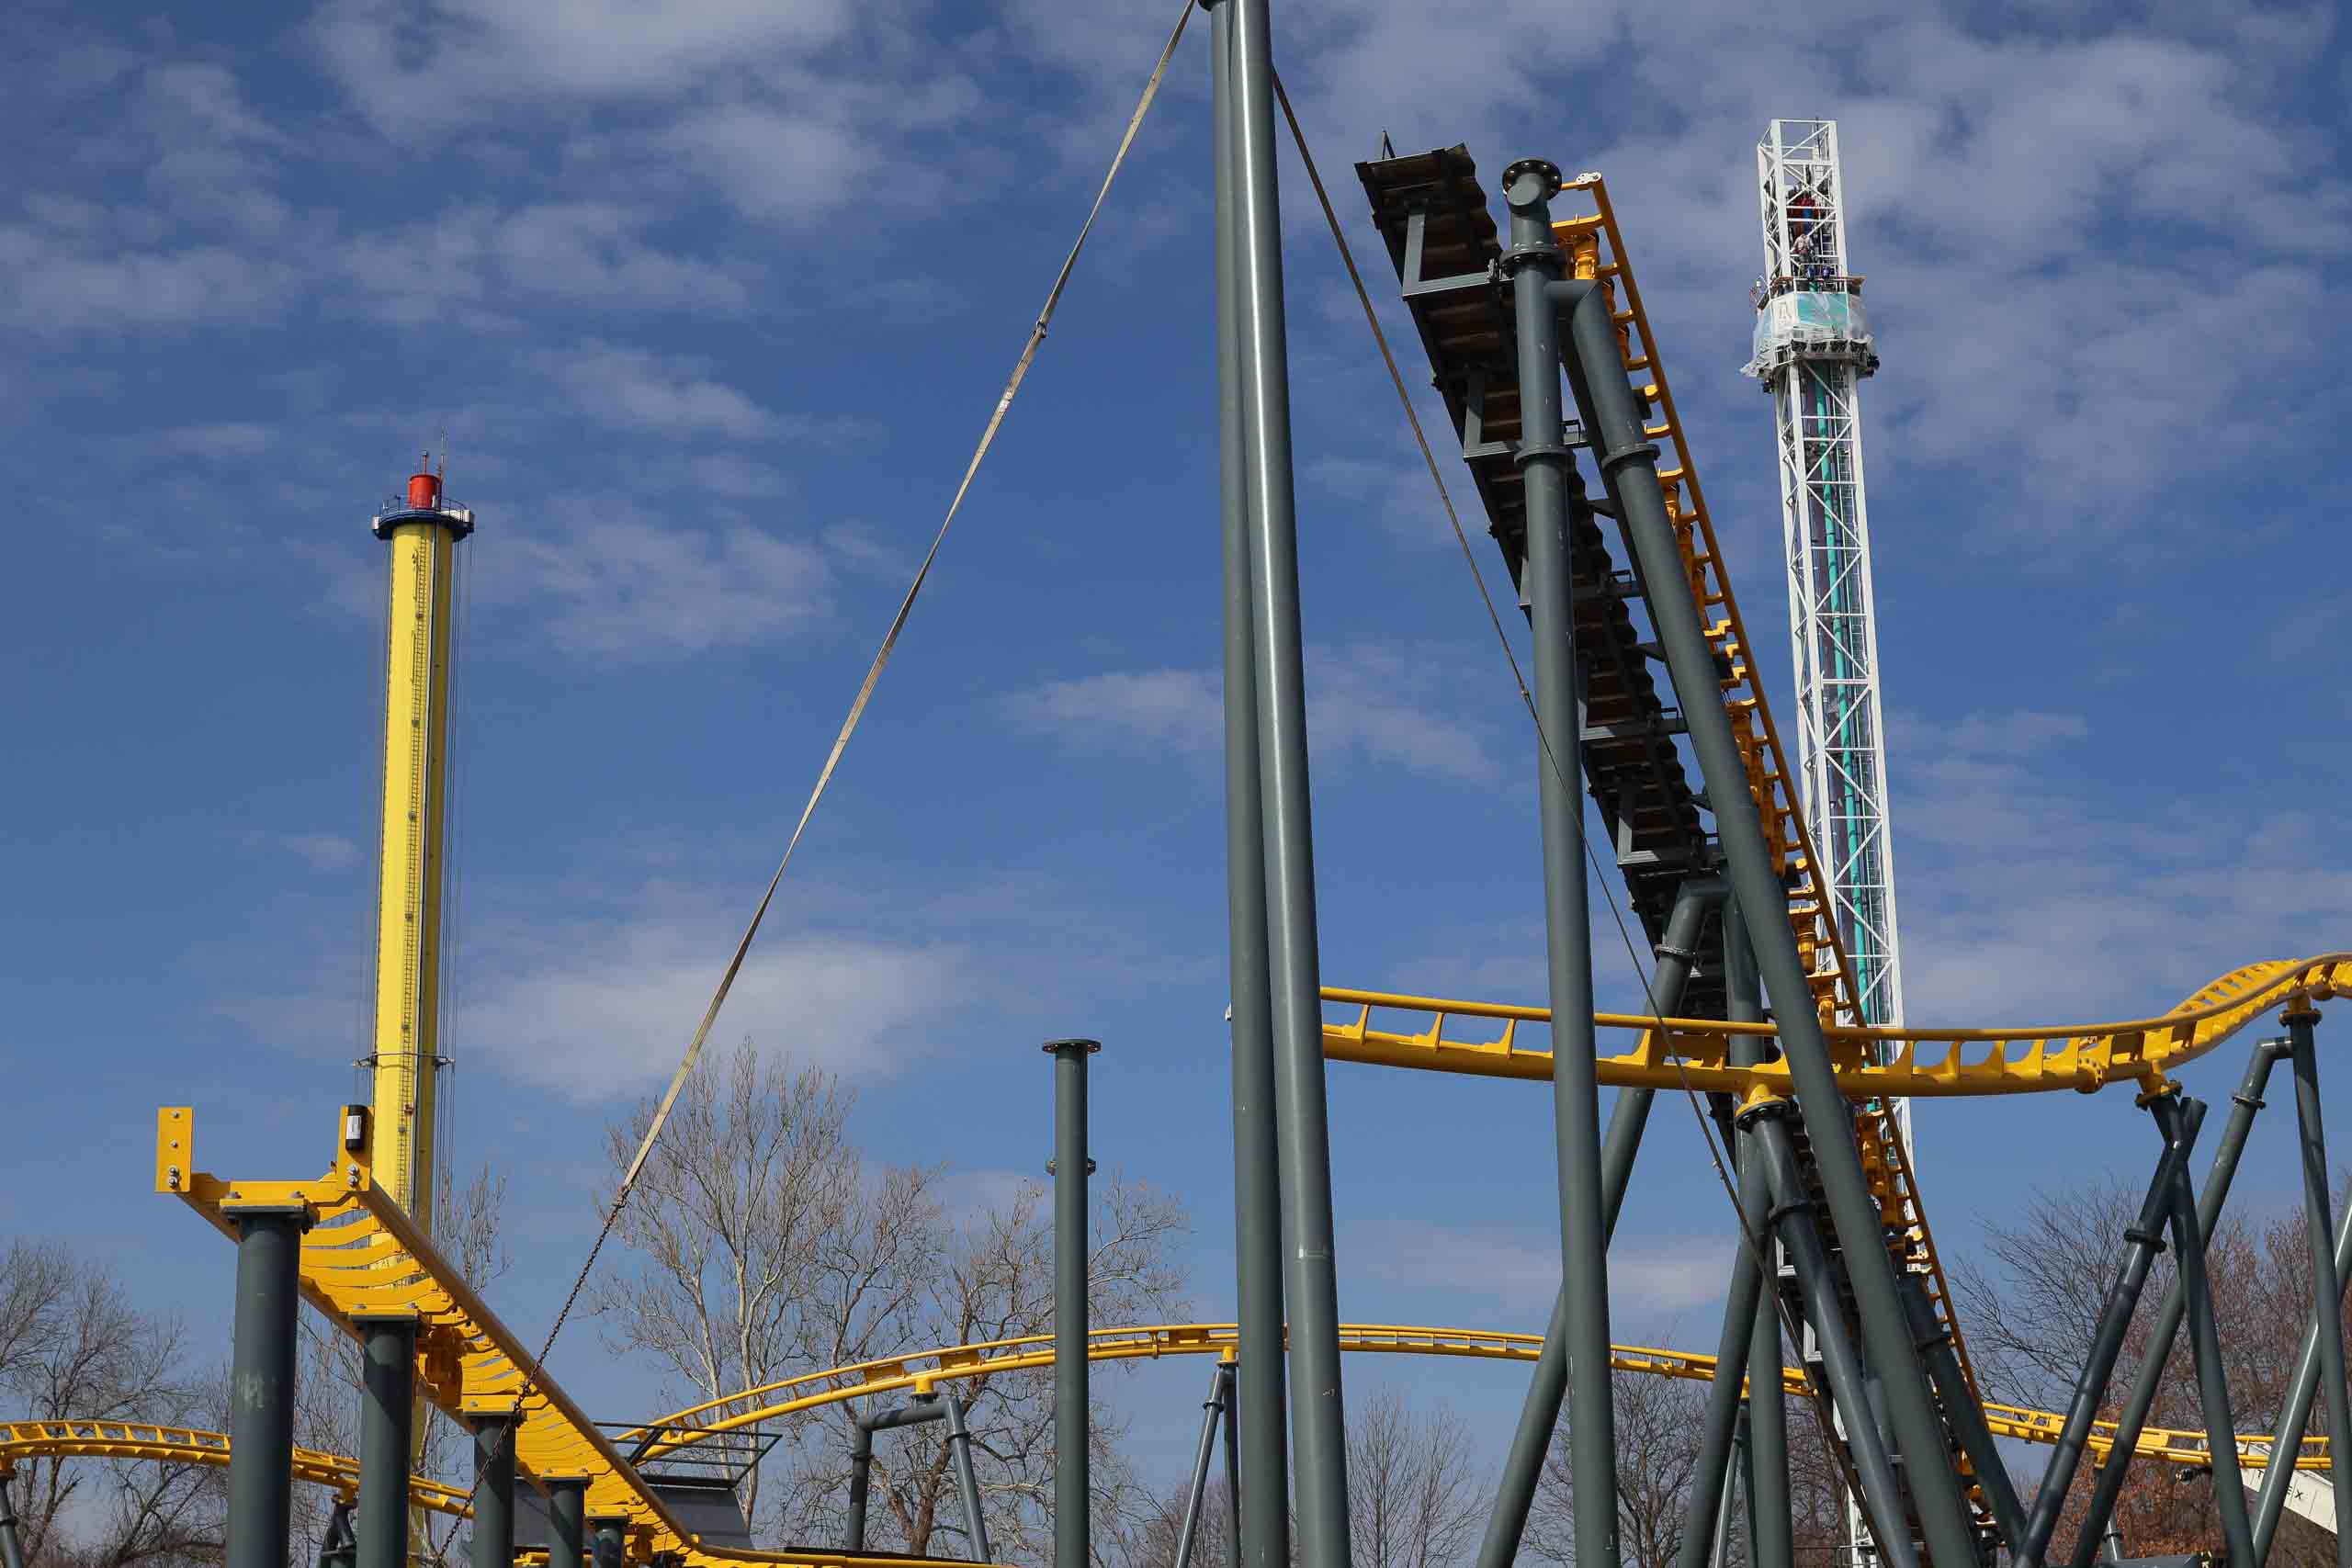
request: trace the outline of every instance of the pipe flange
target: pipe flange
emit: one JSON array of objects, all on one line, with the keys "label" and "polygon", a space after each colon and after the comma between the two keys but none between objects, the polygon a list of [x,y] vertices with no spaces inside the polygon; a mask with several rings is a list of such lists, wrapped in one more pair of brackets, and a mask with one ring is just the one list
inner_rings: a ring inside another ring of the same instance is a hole
[{"label": "pipe flange", "polygon": [[1514,465],[1523,469],[1531,461],[1541,459],[1557,459],[1572,463],[1573,449],[1565,445],[1536,442],[1521,442],[1514,447],[1512,455]]},{"label": "pipe flange", "polygon": [[1660,448],[1654,443],[1641,442],[1599,453],[1597,460],[1604,474],[1611,473],[1619,467],[1630,461],[1645,458],[1654,461],[1659,456]]},{"label": "pipe flange", "polygon": [[1557,165],[1543,158],[1524,158],[1507,165],[1501,178],[1501,186],[1508,206],[1518,208],[1548,201],[1564,188],[1561,172]]}]

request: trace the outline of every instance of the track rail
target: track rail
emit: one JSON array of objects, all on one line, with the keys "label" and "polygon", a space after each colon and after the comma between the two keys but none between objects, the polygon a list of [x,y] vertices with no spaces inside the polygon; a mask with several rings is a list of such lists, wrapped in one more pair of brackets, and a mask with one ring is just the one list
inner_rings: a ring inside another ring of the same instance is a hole
[{"label": "track rail", "polygon": [[[1033,1336],[927,1350],[843,1366],[753,1388],[678,1411],[620,1436],[623,1442],[648,1444],[648,1457],[678,1451],[718,1434],[851,1400],[905,1392],[930,1393],[941,1382],[1051,1368],[1055,1359],[1051,1336]],[[1340,1329],[1342,1351],[1532,1362],[1542,1348],[1541,1335],[1441,1326],[1343,1323]],[[1114,1362],[1190,1355],[1235,1356],[1238,1338],[1232,1324],[1188,1324],[1093,1329],[1088,1338],[1089,1361]],[[1612,1347],[1611,1367],[1620,1371],[1712,1382],[1716,1358],[1704,1353],[1623,1345]],[[2212,1457],[2203,1431],[2146,1428],[2133,1451],[2141,1456],[2179,1465],[2203,1465]],[[2064,1419],[2059,1413],[1994,1404],[1984,1407],[1996,1436],[2054,1444]],[[2324,1470],[2329,1462],[2326,1438],[2308,1438],[2297,1456],[2299,1469]],[[2089,1447],[2102,1461],[2114,1446],[2115,1423],[2095,1422]],[[1801,1367],[1782,1368],[1783,1385],[1790,1393],[1811,1398],[1815,1393]],[[2249,1460],[2266,1457],[2274,1439],[2265,1436],[2241,1436],[2237,1446]]]},{"label": "track rail", "polygon": [[[0,1423],[0,1478],[12,1474],[18,1464],[34,1458],[76,1458],[226,1466],[231,1453],[227,1434],[195,1428],[113,1420],[69,1418]],[[347,1500],[356,1496],[359,1474],[356,1459],[322,1450],[296,1448],[290,1470],[296,1479],[327,1487]],[[469,1517],[472,1511],[464,1490],[422,1477],[411,1478],[411,1501],[414,1506],[454,1517]]]},{"label": "track rail", "polygon": [[[2020,1094],[2066,1089],[2087,1093],[2122,1083],[2146,1092],[2165,1089],[2172,1074],[2228,1041],[2267,1010],[2304,995],[2316,1001],[2352,991],[2352,952],[2332,952],[2305,958],[2256,962],[2219,976],[2165,1013],[2133,1021],[2066,1026],[1949,1029],[1827,1027],[1832,1043],[1850,1064],[1838,1071],[1839,1086],[1855,1100]],[[1352,1021],[1324,1022],[1325,1055],[1332,1060],[1550,1083],[1552,1053],[1516,1043],[1520,1023],[1550,1023],[1550,1009],[1325,987],[1325,1003],[1356,1010]],[[1599,1058],[1600,1082],[1609,1085],[1785,1097],[1793,1091],[1784,1061],[1741,1068],[1728,1065],[1726,1046],[1733,1036],[1776,1038],[1776,1026],[1685,1018],[1654,1019],[1646,1015],[1606,1013],[1594,1017],[1599,1029],[1639,1036],[1632,1050]],[[1491,1039],[1465,1039],[1447,1032],[1454,1021],[1476,1019],[1501,1024]],[[1374,1014],[1396,1013],[1429,1020],[1422,1029],[1374,1027]],[[1883,1047],[1883,1066],[1861,1060],[1864,1046]],[[1971,1061],[1967,1046],[1989,1046]]]},{"label": "track rail", "polygon": [[587,1514],[627,1517],[633,1562],[673,1552],[681,1568],[911,1568],[926,1560],[807,1550],[764,1551],[711,1547],[687,1529],[600,1428],[584,1415],[398,1205],[375,1186],[366,1150],[345,1153],[339,1137],[325,1174],[304,1181],[259,1181],[226,1179],[195,1168],[193,1115],[187,1108],[165,1108],[158,1112],[154,1170],[156,1190],[178,1198],[232,1239],[240,1210],[300,1207],[311,1222],[300,1252],[300,1283],[304,1297],[339,1326],[356,1336],[356,1316],[413,1311],[417,1319],[416,1385],[421,1395],[457,1417],[515,1414],[514,1453],[522,1472],[586,1477]]}]

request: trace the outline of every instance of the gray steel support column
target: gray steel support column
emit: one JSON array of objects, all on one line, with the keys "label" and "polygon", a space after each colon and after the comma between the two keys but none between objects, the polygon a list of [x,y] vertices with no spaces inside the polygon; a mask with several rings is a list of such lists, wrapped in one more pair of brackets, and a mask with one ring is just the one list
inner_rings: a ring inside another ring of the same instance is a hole
[{"label": "gray steel support column", "polygon": [[514,1554],[514,1491],[516,1472],[513,1416],[505,1415],[474,1416],[472,1423],[475,1472],[471,1551],[471,1568],[513,1568]]},{"label": "gray steel support column", "polygon": [[1972,1389],[1956,1350],[1951,1332],[1938,1319],[1924,1285],[1917,1275],[1905,1275],[1902,1284],[1915,1335],[1929,1377],[1987,1503],[2001,1543],[2015,1552],[2025,1537],[2027,1515],[2002,1459],[1978,1394]]},{"label": "gray steel support column", "polygon": [[[1793,1545],[1774,1229],[1769,1166],[1757,1134],[1738,1130],[1735,1120],[1735,1145],[1744,1248],[1755,1247],[1759,1289],[1749,1322],[1746,1363],[1749,1376],[1742,1437],[1748,1525],[1749,1568],[1792,1568]],[[1764,1022],[1760,980],[1736,900],[1728,900],[1720,923],[1727,1020],[1738,1022]],[[1727,1041],[1726,1060],[1735,1066],[1753,1066],[1763,1059],[1766,1048],[1756,1036],[1732,1035]]]},{"label": "gray steel support column", "polygon": [[2151,1102],[2149,1109],[2164,1136],[2163,1146],[2135,1221],[2126,1231],[2123,1256],[2102,1306],[2088,1355],[2078,1376],[2064,1419],[2027,1518],[2023,1542],[2014,1550],[2018,1568],[2039,1568],[2058,1521],[2156,1253],[2162,1249],[2177,1173],[2184,1170],[2206,1110],[2202,1102],[2191,1100],[2183,1104],[2168,1094]]},{"label": "gray steel support column", "polygon": [[1048,1042],[1042,1049],[1054,1059],[1055,1111],[1054,1205],[1055,1317],[1055,1568],[1088,1568],[1090,1561],[1090,1426],[1088,1339],[1088,1178],[1092,1165],[1088,1156],[1087,1058],[1101,1050],[1100,1043],[1084,1038]]},{"label": "gray steel support column", "polygon": [[1241,1468],[1238,1411],[1238,1371],[1229,1368],[1227,1382],[1227,1397],[1224,1416],[1224,1446],[1225,1457],[1227,1568],[1236,1568],[1241,1562],[1243,1548],[1243,1529],[1240,1506],[1241,1486]]},{"label": "gray steel support column", "polygon": [[[1566,1295],[1562,1291],[1555,1299],[1476,1561],[1477,1568],[1508,1568],[1516,1557],[1566,1388],[1568,1361]],[[1665,936],[1658,947],[1650,987],[1660,1009],[1670,1013],[1679,1007],[1695,962],[1696,949],[1705,915],[1724,897],[1722,884],[1710,878],[1685,882],[1669,914]],[[1612,1236],[1655,1094],[1644,1088],[1618,1091],[1601,1156],[1604,1241]]]},{"label": "gray steel support column", "polygon": [[1218,1427],[1227,1403],[1227,1368],[1221,1363],[1213,1370],[1208,1397],[1204,1404],[1204,1414],[1174,1560],[1174,1568],[1190,1568],[1193,1546],[1204,1503]]},{"label": "gray steel support column", "polygon": [[[1227,848],[1235,1183],[1238,1371],[1234,1400],[1249,1416],[1239,1422],[1242,1448],[1228,1453],[1228,1468],[1239,1465],[1254,1495],[1286,1499],[1289,1489],[1285,1448],[1283,1271],[1270,988],[1250,517],[1239,331],[1241,303],[1232,149],[1233,6],[1220,2],[1210,6],[1216,258]],[[1259,1509],[1232,1550],[1235,1568],[1287,1568],[1290,1553],[1288,1508]]]},{"label": "gray steel support column", "polygon": [[410,1498],[415,1318],[412,1315],[359,1319],[362,1337],[362,1391],[358,1450],[359,1482],[355,1526],[357,1541],[356,1568],[409,1568]]},{"label": "gray steel support column", "polygon": [[[1727,1463],[1724,1469],[1712,1535],[1712,1546],[1707,1557],[1707,1568],[1727,1568],[1735,1506],[1735,1489],[1738,1473],[1744,1468],[1744,1463]],[[1747,1412],[1744,1403],[1736,1407],[1734,1438],[1735,1453],[1744,1456],[1747,1444]]]},{"label": "gray steel support column", "polygon": [[587,1480],[582,1475],[545,1478],[549,1525],[548,1568],[583,1568],[587,1544],[585,1515]]},{"label": "gray steel support column", "polygon": [[[2281,1017],[2290,1035],[2304,1185],[2304,1209],[2312,1274],[2312,1313],[2322,1388],[2326,1401],[2331,1456],[2352,1454],[2352,1389],[2347,1389],[2342,1308],[2342,1279],[2336,1269],[2331,1242],[2332,1200],[2313,1037],[2320,1015],[2308,1000],[2299,998]],[[2352,1568],[2352,1465],[2338,1456],[2330,1470],[2336,1517],[2335,1557],[2338,1568]]]},{"label": "gray steel support column", "polygon": [[[1746,1373],[1762,1280],[1755,1251],[1743,1244],[1736,1247],[1732,1277],[1719,1336],[1715,1371],[1710,1385],[1692,1471],[1689,1512],[1676,1568],[1707,1568],[1730,1490],[1733,1459],[1742,1411],[1742,1380]],[[1758,1368],[1758,1375],[1778,1376],[1779,1368]]]},{"label": "gray steel support column", "polygon": [[625,1568],[627,1561],[627,1532],[629,1521],[625,1516],[600,1516],[589,1520],[591,1551],[595,1568]]},{"label": "gray steel support column", "polygon": [[232,1211],[238,1231],[230,1425],[231,1451],[224,1568],[285,1568],[288,1547],[295,1391],[300,1243],[308,1224],[306,1210],[293,1209]]},{"label": "gray steel support column", "polygon": [[13,1506],[13,1473],[0,1473],[0,1568],[24,1568],[25,1562],[18,1529],[18,1521]]},{"label": "gray steel support column", "polygon": [[[2183,1284],[2203,1417],[2206,1425],[2216,1503],[2230,1562],[2256,1562],[2222,1355],[2208,1285],[2205,1255],[2190,1179],[2185,1161],[2174,1168],[2172,1232]],[[2152,1107],[2162,1116],[2166,1102],[2160,1100]]]},{"label": "gray steel support column", "polygon": [[972,1562],[987,1562],[992,1558],[981,1494],[971,1453],[972,1440],[966,1421],[966,1409],[952,1394],[942,1393],[934,1396],[938,1400],[946,1427],[950,1456],[965,1518]]},{"label": "gray steel support column", "polygon": [[1521,436],[1516,455],[1525,499],[1526,539],[1522,584],[1530,600],[1549,989],[1562,1283],[1571,1411],[1569,1426],[1577,1560],[1589,1568],[1616,1568],[1618,1501],[1596,1067],[1582,811],[1580,728],[1568,523],[1570,497],[1583,489],[1564,439],[1557,314],[1546,304],[1545,288],[1561,278],[1560,253],[1551,232],[1548,201],[1561,187],[1558,169],[1532,158],[1510,164],[1502,180],[1510,211],[1510,243],[1502,258],[1515,298]]},{"label": "gray steel support column", "polygon": [[873,1440],[871,1429],[861,1420],[854,1423],[853,1431],[848,1506],[844,1536],[844,1551],[859,1552],[865,1550],[870,1488]]},{"label": "gray steel support column", "polygon": [[[2314,1325],[2307,1321],[2271,1453],[2256,1501],[2253,1544],[2256,1563],[2267,1561],[2283,1510],[2288,1483],[2293,1473],[2317,1387],[2319,1359]],[[2352,1275],[2352,1204],[2337,1222],[2334,1259],[2339,1280]]]},{"label": "gray steel support column", "polygon": [[[2169,1286],[2119,1416],[2113,1447],[2097,1472],[2093,1491],[2070,1567],[2089,1568],[2096,1551],[2103,1550],[2103,1540],[2164,1374],[2185,1313],[2182,1281],[2177,1273]],[[2229,1191],[2272,1067],[2288,1051],[2284,1041],[2264,1041],[2254,1045],[2199,1200],[2199,1233],[2210,1243]]]},{"label": "gray steel support column", "polygon": [[356,1541],[352,1524],[353,1501],[338,1498],[332,1506],[328,1521],[322,1532],[316,1559],[317,1568],[356,1568]]},{"label": "gray steel support column", "polygon": [[1906,1462],[1906,1477],[1936,1568],[1977,1568],[1976,1546],[1925,1375],[1913,1352],[1878,1205],[1862,1167],[1786,908],[1786,890],[1776,874],[1758,816],[1749,808],[1746,769],[1723,705],[1714,655],[1684,583],[1684,563],[1655,477],[1657,448],[1647,440],[1601,294],[1587,288],[1570,313],[1570,380],[1646,593],[1645,599],[1712,802],[1728,880],[1745,912],[1760,974],[1772,1003],[1821,1183],[1839,1241],[1871,1362],[1883,1375],[1889,1420]]},{"label": "gray steel support column", "polygon": [[1862,1360],[1846,1328],[1837,1288],[1785,1121],[1791,1110],[1785,1101],[1767,1101],[1747,1107],[1737,1119],[1741,1134],[1754,1138],[1768,1172],[1773,1198],[1772,1218],[1804,1297],[1806,1320],[1813,1327],[1831,1399],[1843,1424],[1854,1474],[1888,1568],[1918,1568],[1894,1467],[1867,1383]]},{"label": "gray steel support column", "polygon": [[1230,143],[1238,311],[1237,321],[1246,470],[1268,921],[1268,952],[1288,1327],[1294,1483],[1303,1568],[1345,1568],[1351,1558],[1345,1438],[1318,964],[1273,103],[1270,0],[1224,0],[1234,10]]},{"label": "gray steel support column", "polygon": [[[1769,1165],[1758,1134],[1740,1132],[1736,1139],[1741,1212],[1747,1240],[1758,1248],[1762,1285],[1750,1327],[1747,1462],[1750,1568],[1793,1568],[1793,1526],[1782,1371],[1782,1348]],[[1738,1022],[1763,1022],[1762,992],[1748,939],[1734,901],[1726,903],[1721,922],[1727,1019]],[[1763,1058],[1765,1047],[1756,1036],[1733,1035],[1727,1044],[1726,1058],[1733,1066],[1753,1066]]]}]

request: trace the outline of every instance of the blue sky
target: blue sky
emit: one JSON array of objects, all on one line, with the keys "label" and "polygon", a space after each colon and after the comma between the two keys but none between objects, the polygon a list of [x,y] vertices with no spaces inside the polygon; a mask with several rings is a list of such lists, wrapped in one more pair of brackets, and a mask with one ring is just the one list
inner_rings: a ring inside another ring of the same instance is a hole
[{"label": "blue sky", "polygon": [[[481,526],[467,547],[451,1135],[509,1175],[517,1269],[501,1306],[544,1323],[593,1227],[607,1118],[659,1088],[771,865],[1170,21],[1170,6],[514,0],[177,12],[20,7],[5,26],[21,66],[5,107],[11,192],[0,201],[0,451],[17,500],[2,1227],[74,1235],[203,1324],[225,1308],[230,1258],[210,1232],[143,1190],[158,1103],[198,1105],[202,1164],[258,1177],[307,1169],[351,1084],[366,987],[382,552],[367,515],[445,435],[451,492]],[[1829,4],[1786,26],[1743,7],[1282,6],[1279,52],[1370,275],[1382,275],[1347,169],[1387,131],[1403,150],[1466,141],[1486,169],[1531,152],[1607,174],[1663,343],[1776,703],[1787,702],[1770,412],[1736,368],[1747,351],[1753,141],[1775,115],[1841,122],[1856,264],[1886,367],[1865,390],[1897,869],[1913,1017],[1983,1023],[2137,1015],[2243,961],[2347,944],[2343,100],[2352,77],[2328,8],[1948,8]],[[1223,1317],[1230,1293],[1204,39],[1192,36],[719,1031],[839,1068],[893,1158],[946,1156],[977,1183],[1040,1168],[1050,1135],[1037,1041],[1073,1032],[1108,1043],[1098,1060],[1096,1154],[1182,1194],[1195,1220],[1193,1294]],[[1301,180],[1286,204],[1325,979],[1430,993],[1542,999],[1532,752],[1516,697]],[[1549,1111],[1540,1091],[1335,1068],[1331,1076],[1343,1305],[1352,1318],[1532,1326],[1550,1296]],[[2026,1192],[2139,1171],[2149,1140],[2125,1097],[1926,1107],[1918,1122],[1933,1213],[1947,1252]],[[1722,1201],[1685,1112],[1663,1104],[1619,1248],[1619,1336],[1710,1343],[1725,1250]],[[652,1382],[569,1329],[554,1366],[593,1407],[633,1410]],[[1369,1368],[1482,1419],[1515,1404],[1519,1375]],[[1196,1371],[1137,1383],[1138,1444],[1178,1462]],[[2256,1149],[2243,1190],[2271,1204],[2293,1190],[2282,1140]],[[1596,973],[1605,999],[1629,1001],[1630,971],[1604,915]],[[2191,1080],[2225,1095],[2235,1051]]]}]

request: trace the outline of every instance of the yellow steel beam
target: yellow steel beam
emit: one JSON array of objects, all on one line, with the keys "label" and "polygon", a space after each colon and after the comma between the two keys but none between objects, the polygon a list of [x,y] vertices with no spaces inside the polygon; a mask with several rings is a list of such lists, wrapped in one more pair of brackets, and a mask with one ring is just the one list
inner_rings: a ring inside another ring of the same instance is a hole
[{"label": "yellow steel beam", "polygon": [[[619,1441],[634,1444],[652,1438],[649,1458],[673,1453],[724,1433],[850,1399],[909,1391],[928,1394],[940,1382],[1049,1368],[1055,1360],[1050,1334],[911,1352],[839,1367],[749,1389],[673,1413],[620,1436]],[[1351,1323],[1340,1327],[1342,1350],[1532,1362],[1542,1348],[1540,1335],[1448,1327]],[[1208,1354],[1231,1358],[1238,1342],[1232,1324],[1191,1324],[1100,1328],[1089,1332],[1088,1359],[1105,1362]],[[1712,1355],[1637,1346],[1613,1346],[1611,1367],[1628,1372],[1712,1382],[1717,1362]],[[2211,1456],[2203,1432],[2150,1428],[2143,1431],[2134,1453],[2173,1464],[2205,1464]],[[2064,1418],[2060,1414],[2003,1404],[1986,1404],[1987,1420],[1996,1435],[2054,1443]],[[2326,1469],[2329,1448],[2324,1438],[2307,1438],[2297,1456],[2299,1469]],[[2088,1445],[2102,1459],[2115,1445],[2115,1423],[2096,1422]],[[1814,1394],[1802,1368],[1782,1368],[1783,1387],[1793,1395]],[[2265,1436],[2240,1436],[2239,1448],[2252,1458],[2267,1455],[2274,1439]]]},{"label": "yellow steel beam", "polygon": [[[195,1169],[193,1116],[183,1107],[159,1112],[155,1164],[156,1189],[179,1198],[225,1234],[235,1234],[234,1213],[256,1204],[304,1206],[311,1222],[300,1248],[300,1286],[306,1299],[355,1337],[356,1317],[413,1311],[418,1319],[416,1376],[422,1395],[454,1417],[515,1414],[514,1446],[519,1470],[531,1476],[565,1475],[586,1478],[588,1515],[628,1517],[633,1560],[674,1551],[682,1568],[846,1568],[842,1554],[822,1551],[754,1551],[708,1546],[686,1529],[616,1447],[537,1364],[524,1341],[499,1319],[403,1209],[374,1183],[371,1148],[346,1148],[338,1116],[335,1149],[326,1172],[310,1180],[259,1182],[222,1178]],[[917,1561],[859,1555],[859,1567],[910,1568]]]}]

